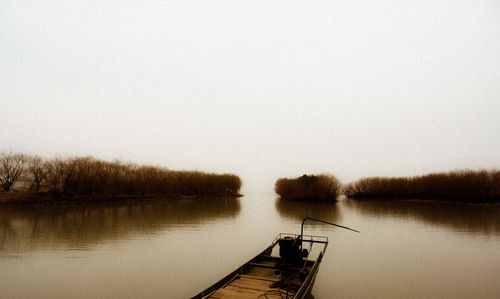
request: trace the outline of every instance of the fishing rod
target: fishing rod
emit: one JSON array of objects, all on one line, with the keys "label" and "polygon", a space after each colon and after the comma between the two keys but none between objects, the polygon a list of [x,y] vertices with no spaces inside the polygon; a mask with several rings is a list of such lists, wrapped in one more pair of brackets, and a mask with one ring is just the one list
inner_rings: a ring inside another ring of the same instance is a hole
[{"label": "fishing rod", "polygon": [[338,227],[353,231],[359,233],[360,233],[360,231],[344,226],[329,222],[314,218],[310,217],[305,217],[302,222],[301,227],[301,232],[300,239],[302,242],[303,238],[303,230],[304,224],[306,220],[311,220]]}]

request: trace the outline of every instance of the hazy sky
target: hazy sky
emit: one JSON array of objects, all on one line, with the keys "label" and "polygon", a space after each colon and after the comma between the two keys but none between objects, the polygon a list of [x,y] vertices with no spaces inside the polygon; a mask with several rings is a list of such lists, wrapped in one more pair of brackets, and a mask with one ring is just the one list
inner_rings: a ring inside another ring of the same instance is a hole
[{"label": "hazy sky", "polygon": [[403,176],[465,168],[500,168],[500,1],[429,1],[360,2],[308,1],[84,1],[26,2],[1,0],[0,5],[0,151],[22,152],[46,156],[90,155],[103,159],[155,164],[174,169],[196,169],[213,172],[230,172],[242,176],[245,190],[271,190],[277,177],[326,172],[333,174],[346,183],[364,176]]}]

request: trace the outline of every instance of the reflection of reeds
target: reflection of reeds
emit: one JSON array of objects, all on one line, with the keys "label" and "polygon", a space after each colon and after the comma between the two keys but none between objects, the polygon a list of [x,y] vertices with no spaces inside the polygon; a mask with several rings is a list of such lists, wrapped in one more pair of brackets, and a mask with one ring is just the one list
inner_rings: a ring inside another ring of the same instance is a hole
[{"label": "reflection of reeds", "polygon": [[158,200],[150,202],[139,202],[121,203],[109,202],[96,204],[76,205],[40,206],[28,209],[16,206],[5,207],[0,210],[0,251],[5,250],[25,251],[49,244],[55,245],[88,246],[110,240],[114,240],[137,234],[155,234],[166,229],[176,229],[180,226],[187,225],[204,225],[217,219],[235,218],[240,212],[241,207],[239,198],[220,197],[208,197],[210,198],[183,200]]},{"label": "reflection of reeds", "polygon": [[289,200],[312,200],[335,201],[341,188],[340,182],[333,176],[321,174],[323,175],[304,175],[295,179],[282,178],[278,179],[275,184],[275,191],[282,199]]},{"label": "reflection of reeds", "polygon": [[456,171],[445,173],[435,173],[422,176],[407,178],[382,178],[378,177],[364,178],[344,186],[343,189],[346,196],[353,198],[409,198],[432,199],[441,199],[461,201],[495,201],[500,200],[500,171],[496,170],[486,171],[487,170],[475,171],[468,170],[464,171]]},{"label": "reflection of reeds", "polygon": [[399,201],[396,205],[393,200],[385,200],[381,199],[376,201],[362,200],[358,201],[350,200],[343,201],[342,206],[368,217],[377,217],[386,219],[390,218],[399,219],[408,219],[421,221],[429,225],[448,228],[455,231],[466,232],[473,232],[487,235],[491,234],[500,235],[500,207],[496,204],[457,204],[442,202],[415,200],[409,200]]},{"label": "reflection of reeds", "polygon": [[[281,217],[288,218],[295,220],[299,223],[305,217],[311,217],[327,221],[336,222],[340,220],[340,214],[336,202],[326,201],[319,202],[299,201],[292,201],[277,199],[276,198],[275,207]],[[318,223],[312,222],[312,226],[313,225]]]},{"label": "reflection of reeds", "polygon": [[[175,171],[160,167],[152,166],[143,166],[122,163],[117,161],[113,162],[102,161],[91,157],[78,157],[74,158],[45,160],[35,159],[29,159],[30,166],[25,169],[24,181],[25,185],[31,186],[31,190],[38,191],[48,191],[61,194],[76,195],[125,196],[129,195],[140,196],[202,195],[206,196],[217,195],[236,195],[241,186],[241,181],[238,176],[231,174],[216,174],[197,171]],[[36,163],[37,168],[31,166]]]}]

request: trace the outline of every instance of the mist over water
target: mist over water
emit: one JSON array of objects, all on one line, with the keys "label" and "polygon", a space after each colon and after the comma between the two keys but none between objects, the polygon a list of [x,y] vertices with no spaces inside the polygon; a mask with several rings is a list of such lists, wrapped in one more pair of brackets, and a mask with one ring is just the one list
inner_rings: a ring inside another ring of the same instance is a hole
[{"label": "mist over water", "polygon": [[306,216],[318,218],[362,230],[359,234],[319,224],[306,224],[305,233],[329,236],[330,243],[320,269],[313,292],[315,298],[348,297],[360,298],[443,297],[466,298],[474,297],[495,298],[500,292],[496,279],[500,273],[500,261],[497,254],[500,247],[500,206],[397,201],[364,201],[342,200],[337,203],[308,203],[277,200],[273,193],[252,193],[242,198],[228,199],[180,200],[127,204],[111,204],[90,206],[68,205],[53,207],[1,207],[0,212],[0,284],[3,296],[12,298],[45,297],[57,298],[70,297],[154,297],[184,298],[194,295],[255,255],[268,245],[279,232],[299,232],[301,219]]}]

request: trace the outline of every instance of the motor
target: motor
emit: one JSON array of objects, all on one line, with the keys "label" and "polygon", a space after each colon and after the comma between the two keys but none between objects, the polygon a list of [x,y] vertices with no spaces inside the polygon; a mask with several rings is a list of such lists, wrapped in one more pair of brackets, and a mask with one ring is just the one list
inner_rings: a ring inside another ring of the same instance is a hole
[{"label": "motor", "polygon": [[279,252],[281,259],[281,264],[288,264],[295,265],[300,263],[303,259],[303,258],[307,256],[307,249],[301,249],[301,243],[302,243],[301,239],[294,237],[288,237],[290,236],[279,239],[278,242],[280,247]]}]

